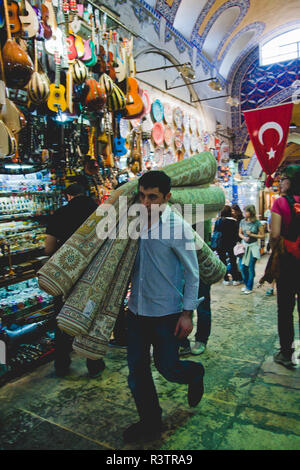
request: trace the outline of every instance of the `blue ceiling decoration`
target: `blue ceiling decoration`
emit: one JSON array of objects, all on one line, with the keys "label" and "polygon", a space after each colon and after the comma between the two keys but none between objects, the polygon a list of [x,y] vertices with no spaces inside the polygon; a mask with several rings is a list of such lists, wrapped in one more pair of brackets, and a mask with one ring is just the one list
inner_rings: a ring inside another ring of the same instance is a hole
[{"label": "blue ceiling decoration", "polygon": [[[208,34],[211,28],[220,15],[229,8],[234,7],[240,7],[240,13],[238,17],[228,32],[220,45],[218,50],[220,50],[227,39],[235,28],[241,21],[246,14],[249,8],[249,4],[250,0],[230,0],[222,5],[209,20],[203,32],[202,36],[198,35],[198,31],[201,24],[197,28],[197,36],[195,33],[195,28],[193,29],[192,38],[195,44],[198,48],[202,49],[203,45]],[[202,17],[202,11],[200,15]]]},{"label": "blue ceiling decoration", "polygon": [[[240,13],[239,15],[220,43],[216,52],[214,62],[216,61],[218,56],[224,45],[227,40],[238,25],[246,14],[249,8],[249,0],[242,0],[244,1],[228,2],[229,3],[231,3],[231,7],[237,6],[240,7]],[[222,13],[224,11],[228,8],[227,3],[226,4],[221,7],[219,11]],[[215,20],[217,19],[216,17]]]},{"label": "blue ceiling decoration", "polygon": [[173,24],[178,9],[181,2],[181,0],[174,0],[171,6],[168,5],[165,0],[158,0],[155,6],[155,9],[171,24]]},{"label": "blue ceiling decoration", "polygon": [[[246,48],[243,49],[243,56],[244,56],[254,47],[254,43],[256,43],[258,37],[261,35],[265,28],[265,24],[261,22],[256,22],[251,24],[250,24],[245,27],[237,33],[227,45],[227,46],[219,60],[216,62],[216,66],[219,68],[221,65],[227,53],[234,43],[237,41],[246,33],[253,30],[257,33],[253,36],[253,40],[250,41]],[[235,62],[231,68],[235,69],[236,71],[236,67]],[[236,61],[239,60],[239,56],[236,60]]]},{"label": "blue ceiling decoration", "polygon": [[245,60],[236,74],[234,80],[231,92],[231,96],[238,97],[241,103],[240,108],[241,113],[236,111],[232,113],[232,127],[236,136],[235,143],[235,151],[239,153],[245,149],[249,139],[247,129],[244,122],[243,111],[260,107],[271,106],[275,105],[291,97],[292,93],[291,84],[300,77],[300,60],[294,60],[263,66],[259,66],[259,50],[257,47]]}]

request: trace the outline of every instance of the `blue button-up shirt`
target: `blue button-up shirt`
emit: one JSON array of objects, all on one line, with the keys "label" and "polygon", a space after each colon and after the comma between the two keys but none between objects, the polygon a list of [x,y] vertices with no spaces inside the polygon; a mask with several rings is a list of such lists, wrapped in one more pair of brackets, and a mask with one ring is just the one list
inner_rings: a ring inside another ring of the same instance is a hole
[{"label": "blue button-up shirt", "polygon": [[193,310],[198,307],[199,269],[191,226],[167,206],[158,221],[141,233],[139,240],[139,248],[133,268],[131,292],[128,306],[130,311],[141,316],[163,316],[181,312],[185,310]]}]

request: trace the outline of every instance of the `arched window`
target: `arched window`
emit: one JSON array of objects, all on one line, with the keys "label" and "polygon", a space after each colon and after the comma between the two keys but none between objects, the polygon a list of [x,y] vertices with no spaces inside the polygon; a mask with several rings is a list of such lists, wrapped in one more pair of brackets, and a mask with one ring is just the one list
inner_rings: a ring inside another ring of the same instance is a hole
[{"label": "arched window", "polygon": [[264,44],[260,46],[260,66],[268,65],[274,63],[300,58],[300,28],[297,28],[276,37]]}]

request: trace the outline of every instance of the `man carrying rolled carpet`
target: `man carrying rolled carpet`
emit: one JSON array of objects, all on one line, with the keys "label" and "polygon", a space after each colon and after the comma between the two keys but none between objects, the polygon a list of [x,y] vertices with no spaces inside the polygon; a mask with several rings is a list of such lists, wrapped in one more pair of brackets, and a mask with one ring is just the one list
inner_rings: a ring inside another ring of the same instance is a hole
[{"label": "man carrying rolled carpet", "polygon": [[150,171],[141,177],[138,184],[139,200],[146,214],[145,225],[140,233],[138,253],[133,268],[128,320],[128,363],[129,371],[128,384],[135,401],[140,420],[126,429],[123,436],[125,442],[134,442],[140,440],[151,440],[160,436],[162,428],[162,414],[150,367],[150,348],[153,344],[154,363],[159,372],[169,381],[188,385],[188,405],[194,407],[200,402],[204,391],[203,381],[204,371],[202,364],[191,361],[180,361],[178,353],[180,341],[192,332],[192,312],[198,305],[199,269],[191,227],[179,216],[173,212],[167,204],[171,196],[171,179],[162,171]]}]

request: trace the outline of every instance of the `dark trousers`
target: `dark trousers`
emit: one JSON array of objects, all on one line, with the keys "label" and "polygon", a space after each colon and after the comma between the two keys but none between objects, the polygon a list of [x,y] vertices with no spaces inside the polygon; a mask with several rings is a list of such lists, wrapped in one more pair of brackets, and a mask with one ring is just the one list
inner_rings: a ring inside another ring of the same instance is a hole
[{"label": "dark trousers", "polygon": [[198,293],[199,298],[204,297],[204,301],[200,303],[197,309],[197,330],[195,336],[195,340],[202,343],[207,344],[211,331],[211,304],[210,289],[211,291],[210,285],[205,284],[203,281],[200,281],[199,290],[199,295]]},{"label": "dark trousers", "polygon": [[[221,261],[227,266],[227,258],[228,256],[230,262],[231,268],[231,273],[234,281],[238,281],[239,277],[238,272],[236,260],[236,257],[233,252],[233,247],[229,248],[225,248],[218,250],[218,254]],[[225,280],[229,280],[228,272],[227,272],[224,278]]]},{"label": "dark trousers", "polygon": [[277,282],[277,297],[278,319],[278,332],[281,352],[287,357],[291,356],[294,350],[293,346],[294,338],[294,330],[293,313],[296,302],[296,295],[297,297],[298,316],[299,326],[299,333],[300,331],[300,264],[299,260],[296,260],[289,256],[282,262],[280,269],[280,276]]},{"label": "dark trousers", "polygon": [[128,341],[127,354],[129,371],[128,382],[132,394],[141,420],[148,423],[160,423],[162,411],[160,407],[159,402],[150,367],[151,360],[150,353],[150,346],[153,345],[153,351],[154,363],[158,371],[169,381],[184,384],[189,384],[197,381],[204,375],[204,368],[201,363],[197,363],[192,361],[180,361],[178,355],[179,341],[174,335],[175,328],[180,314],[170,315],[163,317],[147,317],[137,316],[129,312],[128,317]]}]

